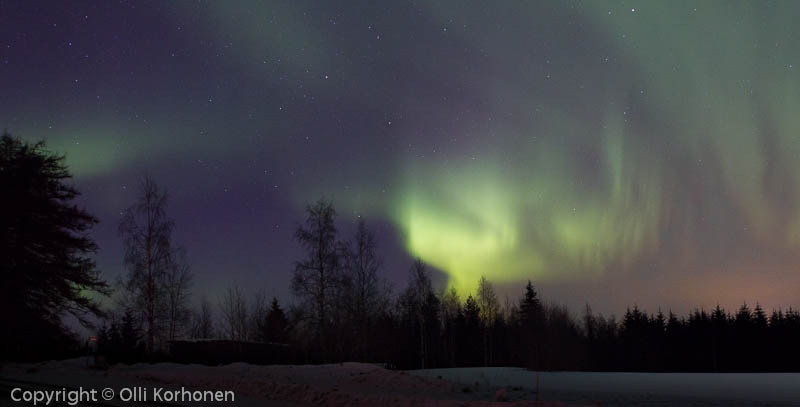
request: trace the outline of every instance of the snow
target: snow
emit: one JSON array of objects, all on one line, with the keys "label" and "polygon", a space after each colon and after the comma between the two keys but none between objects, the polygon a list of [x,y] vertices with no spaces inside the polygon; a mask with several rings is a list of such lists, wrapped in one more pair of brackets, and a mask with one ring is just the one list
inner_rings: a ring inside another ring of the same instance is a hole
[{"label": "snow", "polygon": [[[235,406],[377,406],[381,407],[410,406],[646,406],[800,406],[800,374],[661,374],[639,373],[537,372],[516,368],[469,368],[424,370],[404,372],[388,370],[376,365],[360,363],[320,365],[286,365],[260,366],[238,363],[215,367],[167,363],[124,365],[115,365],[106,370],[88,369],[83,358],[39,364],[9,364],[2,367],[0,377],[69,387],[116,388],[135,386],[195,389],[200,390],[233,390],[236,396]],[[539,405],[535,391],[537,373],[540,386]]]},{"label": "snow", "polygon": [[388,370],[376,365],[359,363],[350,363],[326,365],[290,365],[260,366],[238,363],[215,367],[166,363],[153,364],[115,365],[105,371],[88,369],[80,359],[33,365],[7,365],[0,372],[1,377],[76,388],[80,386],[100,389],[104,387],[120,388],[134,386],[185,386],[189,389],[206,390],[233,390],[236,396],[236,406],[254,405],[281,406],[313,405],[336,406],[377,406],[386,407],[419,405],[444,406],[473,405],[481,401],[491,400],[492,394],[470,394],[462,392],[452,384],[440,379],[421,377],[404,372]]},{"label": "snow", "polygon": [[520,368],[491,367],[479,368],[436,369],[415,371],[420,377],[437,377],[463,384],[477,384],[488,387],[516,387],[535,389],[538,375],[541,399],[579,400],[599,402],[603,405],[660,405],[740,405],[754,406],[763,405],[789,405],[800,406],[800,374],[796,373],[627,373],[605,372],[535,372]]}]

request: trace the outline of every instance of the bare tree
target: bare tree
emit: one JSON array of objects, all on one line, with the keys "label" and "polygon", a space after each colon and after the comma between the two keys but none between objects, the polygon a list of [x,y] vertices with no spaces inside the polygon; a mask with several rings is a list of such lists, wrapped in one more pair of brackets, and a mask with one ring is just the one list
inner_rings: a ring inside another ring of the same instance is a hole
[{"label": "bare tree", "polygon": [[426,338],[427,334],[426,325],[426,305],[430,301],[431,297],[435,297],[426,264],[419,257],[413,264],[410,271],[409,284],[405,291],[401,296],[401,301],[407,309],[407,312],[416,317],[419,326],[420,340],[420,364],[421,368],[425,369],[425,362],[428,356],[428,350],[426,344]]},{"label": "bare tree", "polygon": [[460,297],[455,287],[451,286],[448,290],[444,291],[441,296],[442,298],[441,305],[443,322],[446,322],[448,320],[453,320],[457,317],[461,307],[461,302]]},{"label": "bare tree", "polygon": [[483,276],[481,276],[478,287],[477,296],[477,301],[479,309],[479,315],[483,330],[484,356],[484,365],[491,363],[491,356],[490,352],[491,346],[491,332],[494,325],[499,307],[496,295],[490,282]]},{"label": "bare tree", "polygon": [[220,308],[224,331],[228,339],[240,341],[244,341],[248,339],[248,307],[245,299],[238,287],[228,288],[226,295],[220,300]]},{"label": "bare tree", "polygon": [[167,308],[167,322],[168,336],[169,340],[174,340],[185,332],[186,327],[190,317],[190,311],[188,305],[192,277],[190,267],[186,258],[185,250],[178,249],[172,263],[165,274],[164,282],[165,296]]},{"label": "bare tree", "polygon": [[212,304],[205,298],[203,298],[200,303],[199,311],[195,312],[192,318],[192,322],[191,337],[194,339],[207,339],[214,338],[216,335],[214,327]]},{"label": "bare tree", "polygon": [[[336,241],[336,235],[337,231],[334,223],[335,211],[332,202],[321,199],[314,204],[306,207],[307,218],[304,226],[298,226],[295,236],[300,245],[306,250],[307,259],[296,262],[292,283],[292,291],[301,301],[300,307],[304,316],[310,324],[316,341],[325,342],[328,329],[331,304],[337,285],[340,262],[340,248]],[[323,342],[323,351],[327,348]]]},{"label": "bare tree", "polygon": [[173,249],[171,241],[173,222],[166,216],[167,200],[167,193],[157,185],[151,177],[145,176],[141,185],[138,201],[135,205],[127,210],[119,226],[119,232],[124,240],[127,274],[122,283],[128,291],[133,302],[132,306],[141,313],[144,322],[147,351],[152,353],[162,320],[164,290],[162,283],[165,276],[173,266]]},{"label": "bare tree", "polygon": [[362,360],[366,359],[366,351],[369,334],[369,328],[374,316],[384,310],[388,305],[388,297],[385,287],[381,285],[378,273],[381,263],[376,253],[377,242],[373,232],[368,229],[363,219],[359,219],[358,227],[351,241],[345,248],[345,269],[349,291],[347,295],[350,307],[350,311],[356,333],[356,353]]},{"label": "bare tree", "polygon": [[499,307],[497,298],[492,285],[484,276],[480,277],[477,293],[477,300],[480,311],[480,318],[485,327],[493,324],[496,318]]},{"label": "bare tree", "polygon": [[265,294],[261,289],[258,292],[254,294],[253,301],[249,314],[250,314],[249,329],[250,339],[257,342],[267,342],[268,331],[267,326],[267,315],[269,311],[269,306],[267,298]]},{"label": "bare tree", "polygon": [[455,287],[451,286],[449,290],[443,292],[441,296],[441,304],[442,327],[444,331],[446,347],[448,359],[451,365],[455,365],[455,351],[457,339],[457,332],[456,327],[458,318],[461,313],[461,302],[460,297]]}]

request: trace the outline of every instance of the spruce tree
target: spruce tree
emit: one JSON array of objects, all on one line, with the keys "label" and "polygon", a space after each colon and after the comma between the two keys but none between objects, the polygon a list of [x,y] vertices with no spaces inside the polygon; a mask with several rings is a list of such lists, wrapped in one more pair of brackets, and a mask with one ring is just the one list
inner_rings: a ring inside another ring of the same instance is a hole
[{"label": "spruce tree", "polygon": [[529,279],[525,289],[524,296],[520,303],[520,310],[524,323],[531,325],[537,325],[542,316],[542,305],[534,288],[530,280]]},{"label": "spruce tree", "polygon": [[0,333],[0,359],[37,359],[56,356],[67,346],[76,344],[74,336],[62,322],[62,317],[69,314],[88,327],[92,316],[103,316],[98,303],[89,296],[89,292],[110,293],[109,287],[101,278],[90,255],[98,249],[95,243],[88,235],[88,231],[97,221],[91,214],[73,204],[79,193],[69,182],[71,175],[64,163],[64,157],[46,150],[44,142],[28,143],[4,133],[0,139],[0,189],[4,198],[0,199],[0,298]]},{"label": "spruce tree", "polygon": [[277,298],[273,298],[270,309],[266,318],[267,334],[266,338],[268,342],[283,343],[287,342],[287,331],[289,322],[284,311],[280,306]]}]

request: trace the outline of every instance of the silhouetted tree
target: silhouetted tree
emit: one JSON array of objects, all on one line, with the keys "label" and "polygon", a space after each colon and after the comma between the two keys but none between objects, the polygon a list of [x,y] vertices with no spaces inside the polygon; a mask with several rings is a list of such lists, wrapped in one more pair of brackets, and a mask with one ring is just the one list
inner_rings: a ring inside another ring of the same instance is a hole
[{"label": "silhouetted tree", "polygon": [[429,290],[422,304],[422,310],[423,337],[425,353],[424,358],[424,366],[431,368],[438,367],[443,353],[440,348],[441,342],[441,322],[439,313],[440,309],[440,300],[434,291]]},{"label": "silhouetted tree", "polygon": [[540,368],[541,348],[543,336],[544,316],[542,304],[530,280],[528,280],[523,297],[520,301],[521,327],[522,335],[526,356],[526,361],[529,368]]},{"label": "silhouetted tree", "polygon": [[[387,366],[406,369],[499,364],[551,370],[588,369],[606,371],[783,371],[796,369],[800,361],[800,314],[790,309],[786,313],[776,309],[769,318],[758,304],[753,312],[745,304],[733,317],[718,306],[710,313],[700,308],[682,318],[672,312],[649,314],[635,306],[628,309],[620,322],[613,316],[594,315],[588,303],[580,321],[563,305],[543,303],[529,280],[518,303],[507,298],[502,313],[491,285],[484,276],[479,282],[477,294],[468,296],[463,304],[455,288],[435,293],[425,263],[418,258],[411,267],[408,285],[397,297],[393,307],[373,306],[379,263],[375,252],[374,237],[362,221],[353,239],[347,243],[337,242],[332,207],[329,202],[321,201],[307,209],[309,216],[296,235],[310,257],[297,264],[293,286],[304,306],[292,311],[292,327],[305,316],[312,328],[328,326],[326,338],[336,345],[320,347],[318,341],[300,345],[307,351],[327,351],[341,360],[352,358],[388,361]],[[372,345],[369,352],[364,351],[366,342]],[[385,290],[376,297],[389,297]],[[312,336],[297,332],[299,338]]]},{"label": "silhouetted tree", "polygon": [[98,337],[98,354],[106,356],[108,363],[134,363],[140,361],[144,355],[144,350],[140,341],[141,337],[136,318],[130,310],[126,310],[123,315],[120,323],[116,320],[112,320],[110,326],[104,326],[99,330]]},{"label": "silhouetted tree", "polygon": [[224,335],[231,340],[244,341],[248,339],[249,315],[247,302],[237,286],[228,289],[225,295],[220,301],[220,311],[222,319]]},{"label": "silhouetted tree", "polygon": [[136,318],[130,310],[126,310],[122,317],[122,321],[119,332],[120,354],[119,362],[128,363],[133,363],[140,360],[142,357],[143,350],[141,346],[141,335],[138,327]]},{"label": "silhouetted tree", "polygon": [[53,356],[65,346],[75,343],[74,337],[62,322],[62,316],[70,314],[88,327],[90,315],[102,316],[99,305],[85,294],[92,291],[109,294],[109,286],[100,279],[94,261],[88,256],[96,250],[96,245],[86,232],[97,222],[93,216],[73,203],[79,192],[67,182],[71,177],[62,157],[46,150],[44,142],[26,143],[4,132],[0,140],[0,210],[0,316],[0,358],[22,359]]},{"label": "silhouetted tree", "polygon": [[345,244],[345,265],[344,269],[349,285],[344,299],[349,305],[348,309],[353,326],[353,339],[356,356],[362,360],[366,359],[371,325],[374,320],[388,305],[387,296],[387,291],[379,279],[378,272],[381,263],[377,255],[377,242],[373,232],[368,229],[363,218],[359,218],[357,229],[351,241]]},{"label": "silhouetted tree", "polygon": [[483,360],[481,341],[480,342],[481,334],[480,309],[477,302],[473,296],[469,295],[465,301],[463,309],[463,317],[462,326],[460,330],[461,334],[460,359],[464,366],[479,366]]},{"label": "silhouetted tree", "polygon": [[410,270],[408,286],[401,297],[402,307],[410,322],[414,324],[413,327],[418,339],[420,368],[425,368],[428,357],[429,345],[428,330],[430,324],[426,323],[428,314],[432,312],[437,312],[430,309],[434,304],[429,303],[435,299],[435,295],[433,291],[431,281],[425,263],[420,259],[416,259]]},{"label": "silhouetted tree", "polygon": [[172,261],[164,276],[165,299],[166,303],[167,335],[168,339],[172,341],[185,334],[187,326],[190,321],[191,314],[188,303],[190,299],[190,289],[192,280],[192,276],[186,255],[184,250],[177,250],[176,256],[174,256]]},{"label": "silhouetted tree", "polygon": [[277,298],[273,298],[270,309],[267,315],[267,342],[286,343],[288,339],[288,328],[289,322],[283,310],[280,306]]},{"label": "silhouetted tree", "polygon": [[194,339],[210,339],[216,337],[213,318],[213,312],[211,304],[205,297],[200,302],[199,309],[192,315],[192,322],[191,337]]},{"label": "silhouetted tree", "polygon": [[[150,176],[144,176],[140,188],[137,203],[127,210],[119,226],[119,232],[123,239],[125,251],[125,263],[127,270],[123,283],[129,295],[128,306],[141,313],[144,324],[147,353],[152,355],[156,348],[156,341],[166,334],[168,339],[170,335],[170,289],[174,295],[175,315],[182,314],[182,304],[185,300],[188,271],[176,256],[178,249],[173,246],[172,239],[173,222],[167,215],[168,194]],[[169,276],[175,277],[173,282],[166,281]]]},{"label": "silhouetted tree", "polygon": [[712,354],[712,368],[714,372],[719,371],[720,367],[720,362],[721,356],[725,354],[727,350],[726,344],[728,335],[728,316],[718,303],[714,310],[711,314],[712,334],[711,350]]},{"label": "silhouetted tree", "polygon": [[598,342],[598,319],[592,312],[591,307],[587,301],[584,307],[583,325],[587,344],[587,351],[589,356],[588,367],[591,370],[597,370],[599,362],[596,358],[599,349]]},{"label": "silhouetted tree", "polygon": [[250,326],[248,332],[252,340],[258,342],[268,342],[267,315],[269,311],[267,300],[267,298],[263,291],[259,291],[254,296],[252,305],[250,306],[249,319]]},{"label": "silhouetted tree", "polygon": [[735,316],[734,322],[738,329],[745,330],[749,329],[752,324],[752,313],[745,302],[739,309]]},{"label": "silhouetted tree", "polygon": [[484,366],[488,366],[491,362],[491,335],[495,322],[497,318],[498,306],[496,295],[492,286],[484,276],[480,277],[477,292],[477,301],[479,309],[479,313],[482,326],[483,336],[483,344]]},{"label": "silhouetted tree", "polygon": [[442,295],[441,306],[441,315],[444,340],[445,353],[447,365],[452,366],[456,366],[456,354],[457,340],[459,339],[458,320],[463,317],[461,307],[459,295],[455,287],[452,287]]},{"label": "silhouetted tree", "polygon": [[607,318],[600,315],[595,317],[597,322],[596,346],[590,350],[596,353],[592,356],[590,356],[590,360],[594,361],[593,369],[602,371],[613,370],[612,367],[619,365],[620,354],[618,340],[618,323],[613,315]]},{"label": "silhouetted tree", "polygon": [[753,344],[754,338],[754,327],[753,314],[748,305],[744,302],[735,315],[733,321],[734,340],[732,345],[739,355],[735,371],[752,371],[753,358],[748,352],[742,350],[747,349]]},{"label": "silhouetted tree", "polygon": [[584,307],[584,315],[583,319],[584,325],[584,331],[588,340],[594,340],[597,335],[597,324],[596,317],[593,315],[591,307],[587,301]]},{"label": "silhouetted tree", "polygon": [[583,337],[579,325],[570,313],[566,306],[550,305],[544,307],[545,321],[542,331],[543,343],[543,348],[548,351],[541,354],[541,366],[548,370],[575,370],[584,368],[583,363],[585,359],[585,350]]},{"label": "silhouetted tree", "polygon": [[537,293],[534,288],[530,280],[528,280],[522,300],[520,302],[520,310],[524,320],[530,323],[534,323],[538,319],[542,319],[542,305]]},{"label": "silhouetted tree", "polygon": [[677,371],[686,370],[685,360],[687,356],[684,349],[685,333],[685,322],[681,320],[670,310],[667,317],[665,338],[667,343],[665,357],[669,362],[666,367],[666,370],[673,371]]},{"label": "silhouetted tree", "polygon": [[339,285],[340,247],[336,240],[337,230],[334,221],[336,214],[332,202],[321,199],[314,204],[306,206],[306,215],[305,226],[299,225],[294,236],[306,252],[306,259],[295,263],[294,273],[292,281],[292,290],[294,294],[301,302],[301,308],[303,317],[310,325],[314,341],[318,345],[322,344],[323,359],[327,358],[328,348],[328,328],[330,324],[330,311],[335,292]]}]

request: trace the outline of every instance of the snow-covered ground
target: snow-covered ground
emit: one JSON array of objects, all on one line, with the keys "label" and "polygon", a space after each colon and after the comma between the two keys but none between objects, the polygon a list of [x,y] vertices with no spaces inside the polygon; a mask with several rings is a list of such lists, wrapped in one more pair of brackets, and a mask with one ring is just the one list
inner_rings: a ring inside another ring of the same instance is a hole
[{"label": "snow-covered ground", "polygon": [[[422,377],[404,372],[387,370],[375,365],[358,363],[294,366],[260,366],[238,363],[215,367],[166,363],[153,364],[115,365],[105,371],[86,368],[84,361],[76,359],[34,365],[14,364],[4,366],[0,372],[0,377],[29,382],[44,383],[73,388],[79,387],[101,389],[111,387],[118,392],[121,388],[134,386],[178,388],[182,386],[199,390],[230,390],[235,393],[236,403],[212,403],[207,405],[264,406],[377,406],[382,407],[405,406],[467,406],[486,405],[495,395],[487,392],[463,392],[460,387],[440,379]],[[180,403],[195,407],[198,403]]]},{"label": "snow-covered ground", "polygon": [[[216,367],[163,363],[155,364],[117,365],[105,370],[88,369],[82,359],[38,364],[12,364],[3,366],[0,372],[2,378],[77,388],[121,388],[135,386],[177,389],[185,385],[187,389],[234,391],[236,398],[234,403],[179,403],[188,406],[210,405],[265,406],[270,407],[315,405],[332,406],[615,406],[800,406],[800,374],[671,374],[554,372],[538,373],[540,390],[537,405],[536,382],[537,373],[515,368],[482,368],[440,369],[404,372],[387,370],[375,365],[357,363],[299,366],[258,366],[239,363]],[[131,405],[117,401],[116,405]]]},{"label": "snow-covered ground", "polygon": [[800,373],[642,373],[582,372],[534,372],[519,368],[472,368],[416,370],[414,374],[430,378],[440,378],[458,383],[476,386],[536,389],[537,375],[541,399],[593,404],[607,406],[680,406],[684,405],[741,406],[800,406]]}]

